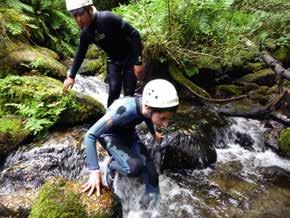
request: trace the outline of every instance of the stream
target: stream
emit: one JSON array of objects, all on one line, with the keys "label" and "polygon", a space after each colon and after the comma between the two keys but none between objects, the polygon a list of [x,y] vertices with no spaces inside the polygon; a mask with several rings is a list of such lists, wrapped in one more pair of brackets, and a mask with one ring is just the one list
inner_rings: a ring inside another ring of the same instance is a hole
[{"label": "stream", "polygon": [[[266,130],[262,122],[243,118],[229,118],[229,128],[216,129],[215,145],[217,153],[217,161],[215,165],[204,169],[196,170],[164,170],[160,176],[161,200],[158,208],[144,208],[141,202],[145,195],[139,194],[144,192],[144,186],[139,184],[139,179],[129,179],[118,175],[115,185],[116,194],[121,198],[123,209],[123,216],[131,218],[142,217],[243,217],[290,217],[290,160],[280,157],[271,150],[265,147],[263,134]],[[85,155],[85,147],[83,143],[83,138],[89,126],[81,126],[52,133],[44,141],[22,147],[7,157],[0,171],[0,201],[8,205],[14,204],[19,201],[23,208],[30,203],[30,198],[41,185],[50,178],[57,176],[62,176],[74,180],[79,179],[85,181],[88,173],[86,168]],[[77,75],[76,83],[73,89],[84,94],[90,95],[106,105],[107,93],[107,86],[94,77],[90,77]],[[241,141],[239,135],[246,136],[246,141]]]}]

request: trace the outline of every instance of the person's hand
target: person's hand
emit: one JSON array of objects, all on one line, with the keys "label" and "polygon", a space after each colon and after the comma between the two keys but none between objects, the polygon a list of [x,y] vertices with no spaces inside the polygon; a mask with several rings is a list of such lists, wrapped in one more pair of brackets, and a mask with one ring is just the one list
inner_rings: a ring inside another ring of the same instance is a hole
[{"label": "person's hand", "polygon": [[72,78],[68,76],[64,82],[63,86],[63,90],[66,91],[70,88],[72,88],[75,82],[76,81]]},{"label": "person's hand", "polygon": [[164,137],[163,133],[160,133],[156,131],[154,137],[153,135],[154,140],[158,142],[158,143],[162,143],[161,142]]},{"label": "person's hand", "polygon": [[144,69],[143,65],[134,65],[134,73],[137,79],[138,81],[139,79],[139,81],[143,79],[143,69]]},{"label": "person's hand", "polygon": [[86,192],[89,191],[88,196],[91,196],[96,189],[96,192],[97,196],[100,196],[101,192],[101,175],[100,170],[91,170],[90,172],[90,176],[88,182],[83,185],[83,189],[82,192]]}]

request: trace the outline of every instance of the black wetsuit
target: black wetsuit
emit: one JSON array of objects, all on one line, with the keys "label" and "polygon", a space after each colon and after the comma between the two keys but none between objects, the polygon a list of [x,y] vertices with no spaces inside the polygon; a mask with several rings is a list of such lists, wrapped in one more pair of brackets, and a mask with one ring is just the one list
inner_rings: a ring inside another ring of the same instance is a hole
[{"label": "black wetsuit", "polygon": [[103,11],[94,13],[93,21],[89,27],[82,29],[80,37],[80,42],[69,77],[75,78],[77,72],[85,57],[87,51],[90,44],[94,43],[106,52],[108,56],[107,65],[107,70],[109,81],[109,92],[108,107],[115,99],[119,98],[123,82],[124,90],[124,95],[133,96],[135,91],[137,79],[134,73],[134,65],[142,65],[141,50],[141,40],[138,31],[120,17],[108,11]]}]

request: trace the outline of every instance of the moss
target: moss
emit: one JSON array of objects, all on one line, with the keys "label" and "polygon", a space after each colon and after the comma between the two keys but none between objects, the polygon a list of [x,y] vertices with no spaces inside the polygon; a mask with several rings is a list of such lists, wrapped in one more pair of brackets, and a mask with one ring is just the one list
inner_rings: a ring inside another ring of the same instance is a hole
[{"label": "moss", "polygon": [[221,85],[217,87],[217,95],[224,96],[222,97],[234,96],[238,96],[242,94],[243,92],[242,93],[242,88],[235,85]]},{"label": "moss", "polygon": [[104,111],[104,107],[96,100],[89,97],[82,96],[78,96],[73,92],[68,92],[64,95],[62,84],[60,81],[44,76],[9,76],[4,79],[0,79],[0,111],[1,111],[11,114],[21,114],[27,121],[26,128],[33,130],[35,134],[47,131],[51,126],[55,125],[64,126],[65,124],[70,125],[80,124],[89,121],[95,121],[97,117],[102,115]]},{"label": "moss", "polygon": [[34,203],[29,218],[53,218],[57,217],[62,218],[70,217],[89,218],[104,218],[117,217],[117,215],[121,213],[121,208],[119,202],[109,190],[103,190],[102,196],[98,197],[95,195],[89,197],[85,194],[81,194],[81,184],[69,181],[62,178],[58,178],[48,182],[42,187],[40,192],[37,198]]},{"label": "moss", "polygon": [[30,46],[22,43],[15,43],[15,45],[9,47],[5,53],[5,57],[1,58],[0,63],[1,78],[3,78],[7,75],[11,74],[16,74],[21,75],[25,72],[32,71],[30,70],[35,70],[39,72],[39,74],[43,74],[62,79],[66,77],[66,67],[57,60],[58,57],[56,53],[46,48]]},{"label": "moss", "polygon": [[255,62],[257,63],[248,63],[244,66],[247,71],[252,72],[256,72],[264,68],[265,66],[266,65],[260,62]]},{"label": "moss", "polygon": [[274,52],[273,56],[275,56],[273,57],[280,61],[283,65],[289,66],[290,62],[290,57],[289,59],[290,53],[290,49],[286,47],[282,47],[278,49]]},{"label": "moss", "polygon": [[16,150],[21,143],[29,137],[30,132],[24,128],[23,120],[19,117],[15,116],[5,116],[1,118],[0,119],[0,156],[4,156],[8,155],[11,151]]},{"label": "moss", "polygon": [[79,71],[80,74],[89,75],[100,74],[105,73],[106,69],[106,61],[101,58],[97,58],[99,59],[86,60],[83,62]]},{"label": "moss", "polygon": [[169,68],[169,72],[171,77],[177,82],[181,85],[184,86],[191,91],[195,93],[197,93],[202,96],[205,97],[209,98],[210,96],[207,92],[195,84],[193,83],[184,76],[181,70],[180,70],[176,67],[172,65]]},{"label": "moss", "polygon": [[99,117],[105,113],[105,109],[102,104],[93,98],[89,96],[85,96],[81,94],[77,94],[72,93],[75,99],[73,107],[69,107],[63,112],[58,121],[58,126],[72,126],[86,121],[92,123],[96,121],[98,117]]},{"label": "moss", "polygon": [[249,74],[245,76],[238,80],[240,82],[251,83],[255,83],[259,85],[273,86],[275,83],[275,81],[276,77],[274,72],[269,68],[265,69],[263,69],[251,74]]},{"label": "moss", "polygon": [[64,218],[77,217],[84,218],[88,217],[86,212],[85,207],[80,200],[78,194],[71,192],[65,192],[65,184],[66,184],[64,180],[59,180],[52,183],[46,183],[42,188],[33,206],[29,217],[32,218],[56,218],[54,217]]},{"label": "moss", "polygon": [[282,152],[289,157],[290,157],[290,128],[286,128],[288,129],[283,130],[280,134],[278,141],[279,146]]}]

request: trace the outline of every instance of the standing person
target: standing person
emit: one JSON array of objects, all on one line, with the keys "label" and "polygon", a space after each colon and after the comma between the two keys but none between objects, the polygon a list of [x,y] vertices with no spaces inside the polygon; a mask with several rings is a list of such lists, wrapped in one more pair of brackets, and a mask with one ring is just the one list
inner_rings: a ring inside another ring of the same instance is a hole
[{"label": "standing person", "polygon": [[143,69],[142,62],[141,40],[138,31],[120,17],[108,11],[97,11],[93,4],[92,0],[66,0],[66,5],[67,9],[74,17],[79,27],[81,28],[80,43],[73,62],[72,67],[64,83],[64,89],[65,91],[73,86],[75,82],[75,77],[85,57],[87,51],[90,44],[94,43],[107,53],[107,71],[109,82],[109,95],[107,105],[109,107],[115,99],[119,98],[121,91],[122,83],[124,87],[124,96],[133,96],[136,88],[137,79],[141,79]]},{"label": "standing person", "polygon": [[112,187],[113,182],[116,172],[129,177],[134,177],[142,175],[144,180],[146,193],[153,193],[159,196],[159,183],[158,174],[151,158],[148,153],[146,148],[140,140],[134,127],[144,121],[153,136],[159,143],[164,136],[156,131],[154,125],[158,127],[167,127],[171,116],[176,112],[179,102],[178,96],[175,87],[168,81],[161,79],[157,79],[149,82],[144,88],[142,97],[129,97],[116,100],[107,110],[106,114],[95,123],[87,132],[85,139],[88,167],[90,171],[90,176],[88,182],[83,187],[84,192],[88,191],[89,196],[96,190],[97,195],[100,196],[101,184],[101,174],[99,169],[98,158],[96,154],[96,141],[98,140],[103,147],[107,150],[111,157],[106,164],[103,179],[105,186]]}]

